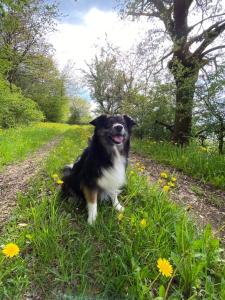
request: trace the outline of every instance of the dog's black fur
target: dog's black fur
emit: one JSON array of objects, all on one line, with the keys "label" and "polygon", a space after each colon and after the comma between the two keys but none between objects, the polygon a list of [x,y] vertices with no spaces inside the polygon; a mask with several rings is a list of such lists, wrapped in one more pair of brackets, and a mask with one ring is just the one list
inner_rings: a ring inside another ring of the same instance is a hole
[{"label": "dog's black fur", "polygon": [[63,194],[67,196],[74,195],[81,199],[85,199],[83,191],[83,187],[86,187],[90,190],[98,190],[98,195],[102,192],[106,192],[99,186],[98,181],[103,175],[103,170],[107,170],[113,167],[114,161],[114,157],[119,154],[120,156],[124,158],[125,164],[125,169],[127,166],[127,161],[130,145],[130,136],[132,127],[135,123],[131,118],[125,115],[123,116],[119,115],[115,116],[110,116],[102,115],[89,123],[95,126],[95,130],[91,140],[90,139],[89,145],[83,152],[81,156],[77,160],[72,167],[67,165],[64,169],[64,173],[62,189]]}]

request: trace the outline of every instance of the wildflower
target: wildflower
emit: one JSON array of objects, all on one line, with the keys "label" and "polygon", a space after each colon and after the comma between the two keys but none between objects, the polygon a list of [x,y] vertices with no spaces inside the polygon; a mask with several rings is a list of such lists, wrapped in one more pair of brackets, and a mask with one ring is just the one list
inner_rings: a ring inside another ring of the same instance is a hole
[{"label": "wildflower", "polygon": [[21,227],[25,227],[29,225],[26,223],[19,223],[18,226]]},{"label": "wildflower", "polygon": [[13,257],[18,255],[20,251],[19,247],[14,243],[7,243],[9,244],[5,245],[2,251],[5,256],[9,257]]},{"label": "wildflower", "polygon": [[159,184],[162,184],[163,182],[162,178],[161,180],[160,178],[158,181]]},{"label": "wildflower", "polygon": [[166,192],[168,192],[170,188],[170,186],[166,185],[163,187],[163,191]]},{"label": "wildflower", "polygon": [[166,184],[170,187],[175,187],[175,184],[174,183],[170,181],[171,182],[169,182]]},{"label": "wildflower", "polygon": [[117,217],[120,222],[124,217],[123,213],[119,213]]},{"label": "wildflower", "polygon": [[161,178],[167,179],[168,178],[168,174],[166,172],[162,172],[160,175]]},{"label": "wildflower", "polygon": [[59,179],[55,182],[59,185],[62,185],[64,183],[63,180]]},{"label": "wildflower", "polygon": [[171,181],[174,182],[176,182],[177,178],[175,177],[171,177]]},{"label": "wildflower", "polygon": [[147,227],[147,223],[146,219],[142,219],[140,222],[140,226],[143,230],[144,229]]},{"label": "wildflower", "polygon": [[59,175],[58,177],[58,174],[53,174],[52,177],[54,179],[58,179]]},{"label": "wildflower", "polygon": [[159,258],[157,261],[157,266],[159,270],[159,271],[162,275],[167,277],[171,277],[173,272],[173,268],[169,261],[167,259],[163,258]]}]

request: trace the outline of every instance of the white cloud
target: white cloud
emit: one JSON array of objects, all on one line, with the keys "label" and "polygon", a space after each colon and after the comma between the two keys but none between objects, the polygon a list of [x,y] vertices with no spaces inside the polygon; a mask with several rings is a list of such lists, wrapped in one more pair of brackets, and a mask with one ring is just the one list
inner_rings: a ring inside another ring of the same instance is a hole
[{"label": "white cloud", "polygon": [[133,22],[126,20],[121,20],[116,12],[110,11],[106,12],[95,8],[93,8],[83,16],[83,22],[79,24],[58,23],[57,27],[57,31],[51,34],[48,39],[53,45],[56,51],[55,57],[61,69],[66,64],[69,59],[75,62],[77,68],[83,68],[85,65],[85,61],[90,61],[97,51],[95,45],[104,45],[106,34],[110,42],[111,42],[125,51],[129,49],[134,44],[143,37],[145,32],[148,27],[146,19],[139,22]]}]

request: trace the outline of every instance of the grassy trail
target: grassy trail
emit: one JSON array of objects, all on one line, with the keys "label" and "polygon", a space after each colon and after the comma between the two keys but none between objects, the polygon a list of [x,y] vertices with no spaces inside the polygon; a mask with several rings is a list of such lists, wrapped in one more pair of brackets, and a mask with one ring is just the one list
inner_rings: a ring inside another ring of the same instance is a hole
[{"label": "grassy trail", "polygon": [[59,135],[63,134],[69,127],[69,125],[62,124],[46,123],[37,123],[32,125],[28,127],[15,128],[4,130],[0,130],[0,172],[5,168],[5,166],[15,162],[24,160],[27,156],[29,154],[33,152],[52,139]]},{"label": "grassy trail", "polygon": [[[89,127],[75,126],[63,133],[63,138],[60,143],[50,154],[42,169],[32,182],[29,192],[25,195],[18,195],[18,206],[9,223],[0,236],[0,246],[14,241],[20,248],[20,255],[9,259],[0,252],[0,299],[23,299],[24,295],[47,299],[164,299],[225,299],[225,289],[223,255],[219,241],[213,237],[209,226],[202,232],[198,232],[197,228],[188,217],[186,212],[168,200],[168,194],[162,191],[157,184],[149,187],[146,177],[136,168],[128,170],[128,183],[120,198],[126,209],[124,213],[118,215],[108,202],[99,206],[99,213],[95,227],[88,226],[86,212],[79,209],[75,203],[62,203],[59,198],[59,188],[52,177],[53,174],[60,174],[61,167],[66,163],[71,163],[87,144],[87,140],[91,133]],[[160,274],[156,264],[159,257],[169,259],[174,271],[172,280]]]}]

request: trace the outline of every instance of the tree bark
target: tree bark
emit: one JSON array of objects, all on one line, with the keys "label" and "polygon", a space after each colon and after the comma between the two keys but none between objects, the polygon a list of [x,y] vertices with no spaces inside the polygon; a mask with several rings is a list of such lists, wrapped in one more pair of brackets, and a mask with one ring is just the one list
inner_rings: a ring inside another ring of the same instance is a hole
[{"label": "tree bark", "polygon": [[174,124],[173,133],[173,141],[178,144],[182,146],[188,144],[191,136],[192,121],[193,101],[195,89],[195,85],[198,77],[199,68],[197,64],[188,61],[190,58],[184,61],[178,60],[177,57],[171,60],[169,66],[174,77],[176,85],[176,103]]},{"label": "tree bark", "polygon": [[225,128],[224,127],[223,120],[220,120],[220,125],[218,137],[219,144],[218,151],[219,149],[219,154],[221,154],[222,156],[223,152],[224,138],[224,132]]}]

